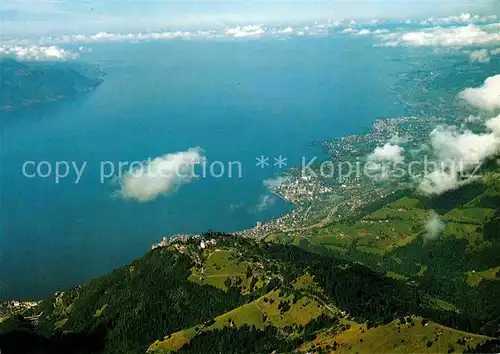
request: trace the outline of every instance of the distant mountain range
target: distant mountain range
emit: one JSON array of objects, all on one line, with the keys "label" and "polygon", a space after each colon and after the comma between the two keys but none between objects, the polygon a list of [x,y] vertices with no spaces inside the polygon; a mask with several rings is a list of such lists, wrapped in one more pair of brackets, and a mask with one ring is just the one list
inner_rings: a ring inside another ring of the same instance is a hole
[{"label": "distant mountain range", "polygon": [[52,102],[61,100],[74,98],[79,94],[91,91],[100,85],[102,81],[103,73],[98,67],[66,62],[21,62],[8,58],[2,58],[0,61],[0,110],[10,110],[45,102]]}]

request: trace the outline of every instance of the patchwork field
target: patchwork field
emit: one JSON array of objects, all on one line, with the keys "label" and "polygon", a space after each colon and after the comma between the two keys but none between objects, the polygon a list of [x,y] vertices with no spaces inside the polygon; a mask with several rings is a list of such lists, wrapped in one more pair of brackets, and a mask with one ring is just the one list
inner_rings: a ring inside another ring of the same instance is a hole
[{"label": "patchwork field", "polygon": [[[263,283],[261,275],[256,274],[255,265],[247,261],[241,260],[238,254],[231,250],[217,249],[213,251],[209,250],[204,251],[209,254],[202,264],[201,268],[192,268],[192,274],[188,279],[199,284],[204,284],[213,286],[227,291],[227,284],[238,284],[244,292],[252,286],[261,287]],[[255,276],[257,281],[253,280]],[[255,271],[249,271],[251,269]]]},{"label": "patchwork field", "polygon": [[489,281],[493,281],[500,280],[500,266],[481,271],[471,271],[467,272],[467,283],[471,286],[475,286],[479,285],[480,282],[484,280]]}]

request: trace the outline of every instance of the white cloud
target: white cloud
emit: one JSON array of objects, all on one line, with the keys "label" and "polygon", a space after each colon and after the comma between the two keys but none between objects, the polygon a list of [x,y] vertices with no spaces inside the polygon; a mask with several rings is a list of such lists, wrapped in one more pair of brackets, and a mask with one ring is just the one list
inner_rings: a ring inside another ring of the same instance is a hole
[{"label": "white cloud", "polygon": [[482,109],[492,111],[496,109],[500,109],[500,74],[487,78],[482,86],[477,88],[468,88],[459,93],[459,97],[463,99],[473,106]]},{"label": "white cloud", "polygon": [[[212,31],[198,31],[194,32],[180,31],[173,31],[175,32],[166,31],[130,33],[121,33],[101,32],[94,34],[87,34],[65,35],[54,37],[43,37],[35,41],[26,39],[17,39],[6,41],[0,48],[0,53],[9,50],[17,49],[17,51],[29,50],[36,53],[39,47],[41,52],[45,48],[56,48],[59,53],[42,53],[38,56],[42,57],[50,54],[54,56],[58,55],[67,59],[76,57],[78,55],[65,50],[54,46],[54,45],[77,44],[87,44],[107,42],[137,42],[159,40],[188,39],[198,38],[201,39],[227,38],[223,32]],[[90,52],[91,48],[79,46],[79,53],[85,53]]]},{"label": "white cloud", "polygon": [[275,192],[279,187],[286,183],[290,182],[290,178],[282,176],[279,176],[279,177],[267,179],[263,181],[263,183],[271,192]]},{"label": "white cloud", "polygon": [[343,33],[357,33],[358,31],[357,29],[350,27],[344,29],[340,32]]},{"label": "white cloud", "polygon": [[78,53],[74,53],[70,51],[54,46],[41,46],[37,45],[21,46],[3,44],[0,48],[0,55],[12,56],[19,60],[35,61],[54,60],[60,60],[75,59],[79,57]]},{"label": "white cloud", "polygon": [[391,144],[395,145],[399,145],[408,143],[409,141],[409,137],[407,136],[399,136],[398,134],[394,134],[390,139],[388,142]]},{"label": "white cloud", "polygon": [[273,194],[278,191],[279,187],[289,182],[290,182],[290,178],[285,176],[279,176],[275,178],[270,178],[263,181],[264,186],[268,189],[268,193],[261,196],[257,205],[255,209],[259,212],[265,211],[277,201],[277,197]]},{"label": "white cloud", "polygon": [[492,134],[498,138],[500,138],[500,115],[490,119],[486,122],[486,126],[492,133]]},{"label": "white cloud", "polygon": [[366,167],[372,177],[377,180],[386,180],[391,177],[392,165],[397,164],[404,162],[404,149],[398,145],[394,145],[390,143],[386,143],[383,147],[376,147],[372,153],[367,156],[367,163]]},{"label": "white cloud", "polygon": [[490,54],[494,56],[495,55],[500,55],[500,48],[498,48],[490,50]]},{"label": "white cloud", "polygon": [[291,27],[287,27],[279,31],[279,33],[287,34],[288,33],[293,33],[294,31],[295,30]]},{"label": "white cloud", "polygon": [[88,53],[92,52],[92,48],[88,48],[81,46],[78,49],[78,51],[81,53]]},{"label": "white cloud", "polygon": [[467,170],[475,166],[482,161],[491,156],[497,153],[500,146],[500,142],[497,136],[493,133],[483,134],[476,134],[468,130],[461,133],[454,127],[440,127],[431,132],[431,145],[438,158],[442,161],[446,161],[459,162]]},{"label": "white cloud", "polygon": [[363,36],[364,35],[370,35],[371,33],[371,31],[367,29],[363,29],[361,30],[355,34]]},{"label": "white cloud", "polygon": [[267,194],[260,196],[259,202],[256,207],[257,211],[262,212],[266,210],[274,204],[275,204],[276,200],[276,197],[272,195],[268,194]]},{"label": "white cloud", "polygon": [[377,35],[390,33],[391,32],[387,29],[378,29],[371,32],[376,35]]},{"label": "white cloud", "polygon": [[471,62],[486,63],[490,62],[490,54],[488,50],[486,49],[482,49],[480,50],[472,51],[470,54],[470,56]]},{"label": "white cloud", "polygon": [[120,180],[120,193],[123,197],[138,200],[136,201],[145,202],[153,200],[158,197],[169,193],[176,190],[183,184],[189,183],[194,177],[194,166],[201,163],[203,159],[203,151],[199,147],[191,148],[186,151],[178,152],[164,155],[143,163],[139,166],[127,172]]},{"label": "white cloud", "polygon": [[471,13],[463,13],[457,16],[437,17],[431,17],[426,20],[420,22],[421,25],[442,25],[459,24],[482,23],[487,23],[497,21],[498,17],[495,15],[484,16],[469,14]]},{"label": "white cloud", "polygon": [[[201,36],[202,32],[195,32],[177,31],[173,32],[167,31],[157,31],[159,32],[133,33],[117,33],[101,32],[91,35],[85,35],[81,34],[73,35],[68,35],[57,37],[52,37],[41,39],[45,41],[53,43],[80,43],[103,42],[132,41],[142,41],[166,39],[186,38],[185,39]],[[209,36],[209,33],[204,33],[205,35]]]},{"label": "white cloud", "polygon": [[434,211],[432,211],[431,214],[427,220],[425,225],[426,233],[424,236],[424,242],[434,240],[438,238],[441,233],[445,228],[445,224],[444,223],[440,218],[438,214]]},{"label": "white cloud", "polygon": [[232,203],[229,205],[229,209],[231,212],[235,211],[244,207],[246,205],[242,202],[237,202],[239,203]]},{"label": "white cloud", "polygon": [[380,29],[372,30],[366,29],[362,29],[358,31],[357,29],[348,27],[350,28],[343,29],[342,33],[350,33],[361,36],[375,35],[376,36],[383,35],[387,35],[391,32],[387,29],[382,28]]},{"label": "white cloud", "polygon": [[494,45],[500,43],[500,33],[496,30],[489,26],[479,26],[472,24],[466,26],[452,27],[436,27],[409,32],[400,32],[396,34],[380,35],[383,41],[382,46],[395,46],[399,45],[414,46],[432,46],[459,47],[485,45]]},{"label": "white cloud", "polygon": [[[469,172],[486,160],[494,157],[500,153],[500,115],[485,121],[485,127],[488,131],[479,135],[468,130],[460,131],[457,127],[445,126],[436,128],[430,135],[432,149],[438,160],[439,167],[423,178],[419,185],[419,190],[425,194],[440,194],[459,187],[474,180],[474,176],[462,177],[464,173]],[[462,91],[458,96],[475,107],[490,111],[500,108],[500,74],[486,79],[483,85],[477,88],[468,88]],[[477,121],[481,119],[470,115],[466,122]]]},{"label": "white cloud", "polygon": [[259,37],[265,33],[265,30],[259,25],[251,25],[249,26],[245,26],[241,27],[239,26],[232,28],[227,28],[225,31],[226,35],[227,35],[234,38],[253,37]]},{"label": "white cloud", "polygon": [[425,176],[421,181],[418,187],[419,191],[426,195],[439,195],[444,193],[448,191],[454,190],[458,188],[462,185],[469,182],[467,180],[463,181],[459,180],[456,170],[437,169],[425,175]]},{"label": "white cloud", "polygon": [[[207,30],[175,31],[119,32],[109,32],[103,31],[93,34],[77,34],[49,37],[45,36],[36,40],[30,39],[24,39],[13,40],[18,44],[24,42],[29,44],[46,45],[58,45],[70,43],[83,43],[128,41],[132,42],[143,41],[178,39],[225,39],[230,38],[239,39],[243,38],[254,39],[270,36],[280,36],[329,35],[328,27],[346,27],[340,32],[355,34],[362,36],[373,35],[379,37],[382,41],[382,46],[396,46],[400,45],[417,46],[431,46],[435,45],[444,46],[493,45],[500,42],[499,23],[489,23],[496,19],[491,16],[482,17],[477,15],[461,14],[463,15],[446,18],[431,18],[421,23],[427,25],[436,25],[443,24],[448,27],[434,27],[411,32],[404,31],[405,23],[416,23],[411,21],[404,21],[378,20],[357,22],[353,20],[333,21],[320,21],[297,27],[268,27],[260,24],[256,25],[242,25],[225,28],[217,27]],[[402,26],[394,30],[394,34],[385,28],[375,28],[383,24],[398,24]],[[467,24],[469,26],[449,27],[450,24]],[[360,30],[355,26],[365,26]],[[238,23],[232,21],[220,23]]]},{"label": "white cloud", "polygon": [[372,154],[368,154],[368,160],[375,162],[386,162],[399,163],[404,161],[404,148],[397,145],[394,145],[390,143],[386,143],[383,147],[376,147]]},{"label": "white cloud", "polygon": [[487,121],[485,125],[489,132],[482,134],[476,134],[468,130],[461,132],[455,127],[440,127],[434,130],[431,134],[431,142],[432,150],[437,158],[437,168],[422,179],[419,185],[419,190],[425,194],[430,195],[434,194],[438,195],[450,190],[454,190],[461,186],[474,180],[475,176],[461,176],[474,169],[484,161],[495,156],[500,153],[500,115]]}]

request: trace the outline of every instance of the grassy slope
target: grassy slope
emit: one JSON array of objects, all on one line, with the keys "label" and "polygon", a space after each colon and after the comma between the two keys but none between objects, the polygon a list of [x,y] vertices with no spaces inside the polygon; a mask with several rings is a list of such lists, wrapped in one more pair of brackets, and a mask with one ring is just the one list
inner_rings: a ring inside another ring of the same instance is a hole
[{"label": "grassy slope", "polygon": [[[413,317],[412,323],[400,325],[397,320],[387,324],[368,329],[366,324],[354,322],[349,316],[331,305],[325,303],[314,297],[321,289],[310,274],[306,273],[292,281],[292,288],[304,295],[293,304],[294,295],[280,290],[274,290],[250,302],[216,317],[213,322],[198,325],[170,334],[163,339],[155,342],[149,347],[148,352],[159,354],[178,350],[199,334],[223,328],[247,325],[262,329],[268,326],[274,326],[287,335],[299,335],[294,331],[284,332],[285,327],[304,325],[323,314],[339,317],[344,327],[340,332],[337,328],[319,331],[316,339],[301,346],[300,350],[307,351],[320,348],[328,351],[336,341],[338,352],[386,352],[390,351],[407,352],[445,352],[450,348],[463,352],[468,346],[472,349],[489,338],[459,331],[432,322],[424,326],[421,318]],[[244,265],[238,266],[237,254],[234,250],[220,249],[205,252],[204,268],[206,277],[220,273],[223,277],[242,276],[248,266],[260,269],[260,276],[266,273],[255,263],[245,261]],[[436,308],[451,311],[456,311],[454,306],[440,299],[429,297],[428,301]],[[291,308],[282,314],[279,309],[279,301],[289,301]],[[206,283],[224,289],[220,281]],[[190,276],[191,280],[197,283],[199,272],[193,268],[193,273],[198,272],[196,277]],[[465,343],[461,342],[465,337]]]},{"label": "grassy slope", "polygon": [[151,353],[161,353],[178,350],[187,343],[199,333],[232,326],[239,327],[245,324],[262,329],[268,326],[273,326],[282,329],[287,326],[301,325],[305,325],[322,314],[329,311],[313,299],[305,296],[292,305],[290,309],[282,314],[278,308],[280,301],[286,300],[293,301],[293,295],[280,297],[278,291],[271,291],[271,292],[247,304],[243,305],[215,318],[215,322],[208,326],[198,326],[189,328],[172,334],[152,344],[148,350]]},{"label": "grassy slope", "polygon": [[480,284],[483,280],[489,281],[496,280],[500,280],[499,276],[498,278],[498,274],[500,271],[500,266],[499,266],[497,267],[496,267],[481,271],[472,271],[467,273],[467,281],[468,285],[472,286],[476,286]]},{"label": "grassy slope", "polygon": [[487,341],[488,337],[462,332],[432,322],[422,325],[422,318],[415,317],[407,319],[408,323],[401,324],[398,319],[384,326],[380,326],[368,329],[366,325],[350,322],[350,328],[337,334],[331,335],[327,331],[318,335],[316,339],[301,346],[300,350],[305,352],[320,348],[327,351],[334,351],[338,353],[386,353],[390,352],[401,353],[433,353],[462,352],[473,349],[477,346]]},{"label": "grassy slope", "polygon": [[[468,198],[461,199],[451,194],[438,198],[430,199],[414,195],[405,196],[393,202],[382,206],[376,210],[351,224],[339,223],[315,230],[313,234],[304,236],[310,236],[312,242],[322,245],[336,245],[342,247],[349,247],[355,239],[357,247],[369,247],[378,250],[378,253],[385,254],[394,249],[402,247],[414,240],[417,236],[425,232],[423,227],[432,208],[440,214],[443,221],[451,225],[454,237],[468,237],[471,231],[482,225],[495,214],[496,210],[500,207],[500,191],[497,184],[489,182],[492,177],[488,174],[483,180],[483,182],[470,187]],[[286,236],[280,239],[286,240]]]},{"label": "grassy slope", "polygon": [[[300,293],[300,297],[284,289],[273,290],[249,303],[243,305],[215,318],[214,323],[191,327],[168,335],[162,340],[155,341],[149,348],[147,352],[156,353],[161,353],[178,350],[198,334],[204,332],[231,326],[239,327],[246,324],[262,329],[269,325],[282,329],[288,326],[306,325],[312,320],[325,313],[331,315],[339,310],[330,305],[326,307],[307,294],[311,290],[316,290],[318,286],[310,275],[303,275],[293,282],[293,288]],[[199,269],[193,268],[193,273],[188,279],[194,282],[206,284],[228,291],[224,283],[228,277],[232,279],[238,278],[242,279],[242,293],[249,293],[249,281],[254,277],[260,278],[254,289],[260,288],[271,277],[263,271],[262,265],[247,261],[239,262],[236,249],[220,249],[211,250],[205,250],[203,263],[204,275],[202,275]],[[290,303],[290,309],[282,313],[279,308],[280,301]],[[246,273],[249,266],[253,270],[252,275],[247,278]]]},{"label": "grassy slope", "polygon": [[[494,292],[484,287],[498,279],[497,274],[500,268],[499,242],[494,238],[500,236],[493,226],[488,234],[483,226],[498,216],[500,193],[497,183],[488,183],[499,178],[487,173],[484,183],[476,189],[472,186],[464,193],[465,197],[451,193],[440,200],[430,200],[419,196],[409,195],[383,206],[353,223],[332,224],[301,235],[295,233],[280,235],[274,242],[301,237],[306,238],[310,244],[321,246],[345,258],[360,261],[392,278],[410,282],[437,279],[444,279],[442,289],[446,289],[451,281],[462,290],[461,295],[453,294],[454,288],[449,288],[452,294],[444,295],[437,287],[436,294],[427,296],[426,300],[434,308],[453,312],[460,310],[454,305],[455,295],[472,298],[481,293],[485,298],[476,302],[465,299],[457,299],[462,309],[490,302],[489,309]],[[458,331],[433,323],[425,327],[418,325],[396,329],[394,323],[368,330],[363,336],[354,334],[353,330],[343,332],[338,336],[330,335],[302,347],[309,349],[315,344],[325,348],[336,340],[337,344],[344,343],[336,350],[347,352],[385,352],[389,351],[412,352],[445,352],[449,350],[464,351],[468,345],[472,348],[489,338]],[[438,241],[423,242],[422,237],[425,233],[424,225],[431,211],[436,209],[446,226]],[[463,345],[455,343],[462,337],[473,338]],[[441,332],[436,343],[433,338],[434,333]],[[478,288],[477,292],[469,293],[467,289]],[[362,328],[364,324],[354,324],[355,328]],[[481,315],[476,309],[471,309],[475,313]]]},{"label": "grassy slope", "polygon": [[[469,285],[475,285],[483,279],[494,279],[491,275],[481,276],[481,272],[500,266],[500,254],[493,251],[500,248],[500,243],[483,230],[483,225],[493,218],[500,208],[500,191],[497,184],[487,182],[493,178],[488,174],[484,179],[485,183],[469,193],[468,198],[456,198],[453,194],[432,200],[413,195],[409,195],[391,203],[382,206],[375,211],[351,223],[340,223],[326,226],[301,235],[314,245],[318,245],[349,259],[362,262],[380,271],[384,268],[389,276],[399,279],[407,279],[433,273],[436,269],[437,264],[429,264],[429,254],[443,252],[452,245],[463,249],[463,253],[473,261],[467,263],[465,258],[459,259],[461,254],[452,255],[460,265],[454,267],[453,272],[462,272],[458,276],[469,277]],[[432,209],[437,210],[441,219],[446,225],[438,241],[422,242],[425,232],[425,224]],[[279,238],[285,241],[296,234]],[[447,261],[443,259],[441,263],[445,266]],[[441,275],[447,275],[444,269]]]},{"label": "grassy slope", "polygon": [[171,248],[154,250],[129,265],[116,270],[108,275],[95,279],[89,283],[63,293],[58,293],[53,299],[42,302],[38,308],[33,310],[35,315],[40,314],[37,331],[48,337],[60,332],[72,332],[86,334],[98,334],[104,343],[103,353],[143,353],[153,341],[163,335],[210,319],[244,303],[245,298],[236,293],[226,292],[211,286],[197,284],[187,280],[193,264],[192,256],[196,255],[196,247],[190,251],[183,253]]}]

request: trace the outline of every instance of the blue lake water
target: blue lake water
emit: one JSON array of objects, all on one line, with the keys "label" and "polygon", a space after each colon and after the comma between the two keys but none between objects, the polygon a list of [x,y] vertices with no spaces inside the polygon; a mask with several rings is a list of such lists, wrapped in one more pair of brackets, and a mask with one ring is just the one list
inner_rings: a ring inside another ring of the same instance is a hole
[{"label": "blue lake water", "polygon": [[[300,165],[301,156],[311,157],[323,153],[309,144],[314,141],[368,130],[374,119],[383,116],[396,116],[404,114],[403,108],[386,89],[397,79],[395,75],[405,69],[401,61],[392,61],[402,49],[374,48],[371,38],[344,38],[298,38],[290,40],[225,41],[164,41],[145,43],[94,44],[92,53],[83,54],[82,60],[100,64],[107,73],[101,86],[94,92],[76,100],[5,113],[2,117],[2,156],[0,262],[0,298],[39,298],[86,281],[141,256],[162,236],[178,233],[195,233],[209,230],[231,231],[249,227],[290,210],[291,206],[280,200],[259,212],[256,207],[262,195],[268,193],[262,181],[280,172],[277,167],[255,168],[255,158],[261,155],[272,157],[283,155],[289,164]],[[101,184],[99,180],[100,162],[144,160],[198,146],[204,149],[208,161],[241,161],[243,173],[242,179],[224,177],[200,179],[183,186],[176,192],[147,203],[141,203],[112,196],[118,187],[110,181]],[[69,177],[56,185],[53,179],[24,178],[20,167],[28,160],[88,162],[88,166],[79,184]]]}]

